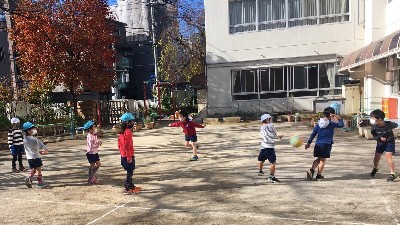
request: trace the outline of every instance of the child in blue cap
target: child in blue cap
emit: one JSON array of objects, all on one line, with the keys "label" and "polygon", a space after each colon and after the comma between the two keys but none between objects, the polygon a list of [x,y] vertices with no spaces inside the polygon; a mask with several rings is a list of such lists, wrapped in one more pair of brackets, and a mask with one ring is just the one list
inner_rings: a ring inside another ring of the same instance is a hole
[{"label": "child in blue cap", "polygon": [[32,188],[32,179],[37,171],[37,177],[38,183],[37,188],[45,188],[47,185],[43,183],[42,176],[42,166],[43,166],[41,158],[41,154],[47,154],[48,150],[46,146],[38,139],[34,137],[37,133],[37,129],[36,129],[35,125],[30,122],[24,123],[22,128],[25,133],[25,137],[23,141],[27,159],[31,170],[28,177],[25,178],[25,183],[28,188]]},{"label": "child in blue cap", "polygon": [[88,170],[88,183],[91,184],[96,184],[98,183],[98,179],[95,175],[101,165],[99,156],[98,152],[98,148],[102,145],[102,143],[98,138],[97,134],[97,130],[94,125],[95,125],[93,121],[88,121],[84,126],[84,130],[88,131],[87,138],[87,154],[86,154],[88,161],[90,164],[90,166]]}]

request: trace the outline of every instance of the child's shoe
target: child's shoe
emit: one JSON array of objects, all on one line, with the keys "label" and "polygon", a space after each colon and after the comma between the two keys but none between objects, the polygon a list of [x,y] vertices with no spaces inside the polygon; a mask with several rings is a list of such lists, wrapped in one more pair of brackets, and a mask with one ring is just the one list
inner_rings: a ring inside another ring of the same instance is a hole
[{"label": "child's shoe", "polygon": [[47,184],[43,183],[41,183],[37,185],[36,188],[41,189],[48,187],[47,186]]},{"label": "child's shoe", "polygon": [[15,173],[19,173],[20,171],[18,169],[14,168],[12,168],[12,172]]},{"label": "child's shoe", "polygon": [[281,181],[279,180],[274,176],[269,176],[268,178],[268,182],[274,183],[279,182]]},{"label": "child's shoe", "polygon": [[322,180],[323,178],[324,180],[324,176],[320,175],[317,174],[316,179],[318,181]]},{"label": "child's shoe", "polygon": [[27,171],[27,169],[23,167],[21,167],[20,166],[19,171],[23,171],[23,172]]},{"label": "child's shoe", "polygon": [[374,167],[371,173],[371,177],[374,177],[378,171],[378,169]]},{"label": "child's shoe", "polygon": [[396,172],[395,174],[390,174],[388,178],[387,179],[388,182],[392,182],[396,180],[399,176]]},{"label": "child's shoe", "polygon": [[315,172],[313,169],[309,169],[311,170],[307,171],[307,178],[310,180],[312,180],[314,175],[314,171]]},{"label": "child's shoe", "polygon": [[96,177],[92,177],[88,179],[88,184],[97,184],[98,180]]},{"label": "child's shoe", "polygon": [[28,188],[32,188],[32,182],[31,177],[26,177],[25,179],[25,183]]},{"label": "child's shoe", "polygon": [[264,176],[264,172],[261,170],[259,170],[258,175],[259,176]]},{"label": "child's shoe", "polygon": [[141,187],[137,186],[135,186],[132,190],[131,189],[132,193],[136,194],[140,192],[142,189]]},{"label": "child's shoe", "polygon": [[195,155],[191,157],[190,160],[191,161],[197,161],[199,157],[196,155]]}]

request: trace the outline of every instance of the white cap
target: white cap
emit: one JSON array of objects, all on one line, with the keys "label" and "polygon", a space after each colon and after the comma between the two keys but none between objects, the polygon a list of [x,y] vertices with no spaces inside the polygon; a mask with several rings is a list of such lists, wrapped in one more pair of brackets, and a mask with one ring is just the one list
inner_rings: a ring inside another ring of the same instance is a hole
[{"label": "white cap", "polygon": [[17,118],[12,118],[11,120],[11,124],[21,123],[19,122],[21,121]]},{"label": "white cap", "polygon": [[271,115],[267,114],[265,114],[261,116],[261,122],[268,119],[272,118]]}]

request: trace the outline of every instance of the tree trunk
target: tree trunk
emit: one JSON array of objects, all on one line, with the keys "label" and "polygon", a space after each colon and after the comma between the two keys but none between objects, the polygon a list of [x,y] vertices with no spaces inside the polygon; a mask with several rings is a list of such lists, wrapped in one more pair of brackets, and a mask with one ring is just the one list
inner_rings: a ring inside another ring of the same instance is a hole
[{"label": "tree trunk", "polygon": [[72,99],[72,103],[71,107],[72,106],[74,111],[74,115],[77,115],[78,110],[77,109],[77,95],[75,91],[74,91],[72,87],[70,90],[70,92]]}]

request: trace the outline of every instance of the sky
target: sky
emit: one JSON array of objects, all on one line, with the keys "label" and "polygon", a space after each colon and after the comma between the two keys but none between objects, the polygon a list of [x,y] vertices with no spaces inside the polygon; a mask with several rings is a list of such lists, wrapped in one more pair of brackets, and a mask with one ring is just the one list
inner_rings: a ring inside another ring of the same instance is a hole
[{"label": "sky", "polygon": [[[201,3],[202,6],[204,2],[204,0],[180,0],[183,1],[190,3],[194,3],[198,4],[196,3]],[[108,4],[111,5],[115,5],[117,2],[117,0],[108,0]],[[146,0],[142,0],[144,1]]]}]

